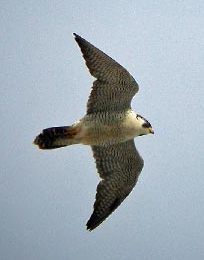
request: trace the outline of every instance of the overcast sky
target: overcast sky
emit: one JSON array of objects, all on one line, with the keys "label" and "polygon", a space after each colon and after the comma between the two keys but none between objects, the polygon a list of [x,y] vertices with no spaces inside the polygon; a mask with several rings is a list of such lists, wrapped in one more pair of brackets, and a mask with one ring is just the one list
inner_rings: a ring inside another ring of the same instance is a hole
[{"label": "overcast sky", "polygon": [[[204,111],[204,2],[191,0],[181,1],[147,1],[143,0],[115,1],[47,1],[24,1],[2,0],[0,10],[0,113],[1,117],[0,196],[0,260],[24,260],[111,259],[178,260],[203,259],[204,251],[204,157],[203,153]],[[93,79],[89,74],[77,45],[72,36],[74,31],[105,52],[129,70],[140,85],[140,91],[133,100],[132,108],[151,122],[156,135],[144,136],[135,140],[136,145],[145,162],[145,167],[133,192],[111,216],[93,232],[86,231],[85,225],[92,212],[96,186],[99,181],[90,147],[76,145],[54,151],[41,151],[31,144],[36,135],[44,128],[52,126],[69,125],[83,116]]]}]

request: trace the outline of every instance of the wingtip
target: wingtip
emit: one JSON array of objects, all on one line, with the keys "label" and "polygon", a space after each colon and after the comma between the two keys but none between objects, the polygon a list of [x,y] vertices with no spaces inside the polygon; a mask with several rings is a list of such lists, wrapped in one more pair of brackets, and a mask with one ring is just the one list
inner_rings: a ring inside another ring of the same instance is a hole
[{"label": "wingtip", "polygon": [[94,213],[93,215],[92,213],[92,215],[88,221],[87,220],[86,227],[89,232],[90,232],[94,230],[98,225],[100,225],[100,222],[99,224],[97,220]]},{"label": "wingtip", "polygon": [[92,232],[95,228],[99,226],[101,224],[93,225],[92,225],[87,222],[86,227],[86,228],[88,232]]},{"label": "wingtip", "polygon": [[74,33],[73,32],[73,36],[76,38],[74,39],[81,38],[78,34]]},{"label": "wingtip", "polygon": [[91,216],[89,220],[87,221],[86,226],[87,230],[90,232],[97,228],[108,216],[107,215],[102,217],[99,217],[96,213],[95,211],[94,211]]},{"label": "wingtip", "polygon": [[93,229],[92,229],[87,226],[86,225],[86,229],[89,233],[92,232]]},{"label": "wingtip", "polygon": [[92,225],[90,225],[89,221],[90,223],[90,219],[86,224],[86,227],[87,231],[91,232],[92,231],[93,231],[96,227]]}]

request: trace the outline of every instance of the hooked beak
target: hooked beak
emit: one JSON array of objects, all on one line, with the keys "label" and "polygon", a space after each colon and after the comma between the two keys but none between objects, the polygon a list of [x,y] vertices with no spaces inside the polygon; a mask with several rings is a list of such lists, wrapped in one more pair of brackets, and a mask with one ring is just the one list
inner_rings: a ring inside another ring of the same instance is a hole
[{"label": "hooked beak", "polygon": [[152,128],[149,128],[149,133],[154,134],[154,132]]}]

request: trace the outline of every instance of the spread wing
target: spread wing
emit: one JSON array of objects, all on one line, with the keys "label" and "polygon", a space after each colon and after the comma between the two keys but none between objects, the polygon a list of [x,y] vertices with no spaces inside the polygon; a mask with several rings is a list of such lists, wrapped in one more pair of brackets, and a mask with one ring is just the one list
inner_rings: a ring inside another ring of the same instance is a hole
[{"label": "spread wing", "polygon": [[132,190],[136,184],[139,175],[143,167],[143,160],[136,149],[133,138],[129,141],[108,146],[92,146],[93,153],[98,171],[99,174],[102,179],[97,187],[96,199],[94,205],[94,209],[93,213],[87,223],[87,229],[92,230],[102,223],[121,203],[129,194]]},{"label": "spread wing", "polygon": [[92,76],[94,76],[97,80],[94,81],[91,93],[88,100],[87,107],[87,114],[98,112],[113,111],[121,111],[125,110],[130,109],[130,104],[133,97],[139,89],[138,85],[134,79],[127,70],[107,55],[94,46],[84,39],[76,34],[75,34],[75,39],[79,46],[81,50],[87,66]]}]

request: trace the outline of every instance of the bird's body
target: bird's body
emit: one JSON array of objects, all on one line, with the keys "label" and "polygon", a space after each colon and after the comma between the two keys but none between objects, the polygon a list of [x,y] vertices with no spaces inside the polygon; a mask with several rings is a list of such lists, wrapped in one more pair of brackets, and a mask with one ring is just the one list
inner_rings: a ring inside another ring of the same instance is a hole
[{"label": "bird's body", "polygon": [[96,200],[94,206],[94,211],[91,217],[87,223],[87,229],[92,230],[95,228],[112,213],[129,194],[135,185],[139,175],[143,167],[143,160],[136,149],[134,143],[134,138],[146,134],[153,133],[150,123],[131,109],[130,103],[134,95],[138,90],[138,85],[129,72],[111,58],[78,35],[74,34],[76,40],[80,47],[87,65],[92,75],[98,79],[94,81],[93,86],[87,105],[87,113],[82,119],[70,126],[54,127],[45,129],[35,138],[34,143],[42,149],[52,149],[75,144],[91,145],[100,177],[103,179],[99,184],[97,188]]}]

